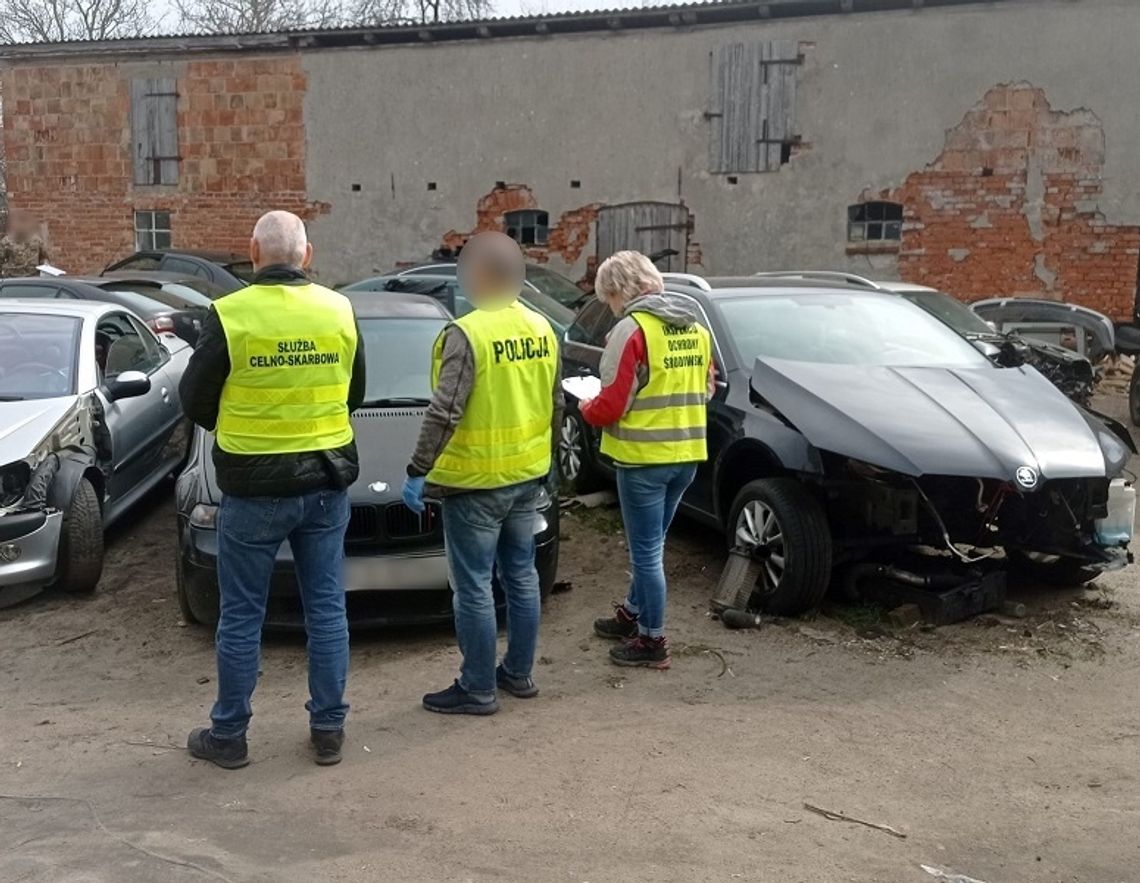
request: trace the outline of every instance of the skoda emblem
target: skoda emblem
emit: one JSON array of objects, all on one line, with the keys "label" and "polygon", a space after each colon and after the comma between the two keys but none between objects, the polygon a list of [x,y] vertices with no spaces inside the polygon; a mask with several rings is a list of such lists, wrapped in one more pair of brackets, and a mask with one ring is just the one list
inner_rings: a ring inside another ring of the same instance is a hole
[{"label": "skoda emblem", "polygon": [[1038,482],[1039,477],[1036,469],[1028,465],[1019,466],[1014,474],[1017,482],[1022,488],[1029,489],[1035,488]]},{"label": "skoda emblem", "polygon": [[389,490],[389,486],[386,482],[380,481],[375,481],[367,485],[370,491],[376,494],[383,494]]}]

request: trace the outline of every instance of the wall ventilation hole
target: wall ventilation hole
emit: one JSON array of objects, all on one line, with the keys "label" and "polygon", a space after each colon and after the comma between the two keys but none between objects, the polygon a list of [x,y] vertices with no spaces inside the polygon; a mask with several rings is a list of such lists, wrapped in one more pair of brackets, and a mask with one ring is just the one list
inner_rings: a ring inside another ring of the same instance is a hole
[{"label": "wall ventilation hole", "polygon": [[727,176],[727,183],[731,185],[735,185],[739,182],[737,176]]},{"label": "wall ventilation hole", "polygon": [[352,192],[360,192],[362,188],[359,183],[353,183],[351,187]]},{"label": "wall ventilation hole", "polygon": [[581,189],[581,181],[573,178],[570,182],[570,189]]},{"label": "wall ventilation hole", "polygon": [[427,191],[437,191],[437,183],[433,181],[429,181],[427,184]]}]

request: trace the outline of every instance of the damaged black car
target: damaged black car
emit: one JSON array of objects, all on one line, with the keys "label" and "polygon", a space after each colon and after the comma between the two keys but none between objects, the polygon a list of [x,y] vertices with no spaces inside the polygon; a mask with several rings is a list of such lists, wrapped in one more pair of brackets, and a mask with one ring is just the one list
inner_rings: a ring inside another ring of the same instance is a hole
[{"label": "damaged black car", "polygon": [[[836,574],[853,586],[870,578],[932,589],[1015,569],[1053,583],[1080,584],[1128,563],[1135,499],[1126,465],[1134,448],[1125,428],[1074,403],[1028,363],[1009,367],[990,359],[984,342],[971,343],[928,312],[896,294],[828,282],[757,279],[739,287],[711,289],[672,279],[666,288],[690,302],[714,335],[719,387],[709,407],[709,457],[683,500],[683,511],[723,530],[730,545],[746,549],[763,562],[753,604],[775,614],[796,614],[819,604]],[[560,462],[564,476],[577,483],[606,477],[613,468],[597,451],[597,438],[571,406],[561,436]],[[565,343],[565,374],[597,372],[606,318],[591,305],[581,312]]]}]

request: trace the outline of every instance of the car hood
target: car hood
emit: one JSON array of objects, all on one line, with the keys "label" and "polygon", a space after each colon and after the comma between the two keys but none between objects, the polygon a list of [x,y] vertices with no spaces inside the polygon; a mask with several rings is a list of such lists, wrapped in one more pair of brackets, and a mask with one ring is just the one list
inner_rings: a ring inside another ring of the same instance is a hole
[{"label": "car hood", "polygon": [[1047,380],[1032,367],[1010,368],[868,367],[757,359],[752,377],[752,390],[801,432],[813,446],[911,476],[927,474],[979,477],[1017,482],[1020,468],[1028,466],[1044,479],[1105,476],[1105,457],[1089,421]]},{"label": "car hood", "polygon": [[26,458],[73,407],[77,399],[76,395],[53,398],[11,402],[0,402],[0,463],[8,463]]},{"label": "car hood", "polygon": [[[354,503],[384,504],[400,500],[406,469],[416,443],[425,408],[421,407],[397,407],[393,408],[364,408],[351,415],[360,466],[359,477],[349,489],[350,500]],[[203,442],[203,455],[200,461],[208,499],[218,501],[221,496],[217,483],[211,451],[214,441],[213,433],[206,433]]]}]

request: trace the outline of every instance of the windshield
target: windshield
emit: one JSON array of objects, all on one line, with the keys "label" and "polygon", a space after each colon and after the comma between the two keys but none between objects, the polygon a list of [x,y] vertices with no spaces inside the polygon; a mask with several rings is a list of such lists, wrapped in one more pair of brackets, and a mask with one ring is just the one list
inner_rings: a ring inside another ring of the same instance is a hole
[{"label": "windshield", "polygon": [[107,285],[104,290],[113,290],[120,293],[131,292],[176,309],[184,309],[198,307],[209,307],[212,302],[208,296],[185,284],[179,283],[163,283],[161,287],[152,285],[127,283],[115,283],[113,287]]},{"label": "windshield", "polygon": [[901,295],[916,304],[961,334],[974,334],[991,335],[996,333],[987,323],[964,304],[949,295],[939,292],[906,292]]},{"label": "windshield", "polygon": [[374,405],[392,402],[430,400],[432,392],[431,377],[431,364],[433,344],[447,323],[446,318],[375,318],[358,320],[367,366],[365,402]]},{"label": "windshield", "polygon": [[[569,279],[555,272],[545,268],[527,264],[526,271],[526,279],[537,289],[563,306],[572,309],[581,302],[584,294],[583,290]],[[569,324],[572,318],[564,324]]]},{"label": "windshield", "polygon": [[64,316],[17,313],[0,313],[0,401],[49,398],[74,394],[76,383],[78,346],[82,323],[78,318]]},{"label": "windshield", "polygon": [[972,366],[990,364],[968,341],[923,310],[894,295],[831,292],[720,298],[715,301],[743,363],[750,366],[755,357],[763,357],[815,363],[885,367],[936,366]]},{"label": "windshield", "polygon": [[252,262],[248,261],[238,261],[224,265],[225,269],[240,280],[249,283],[251,283],[255,275]]}]

